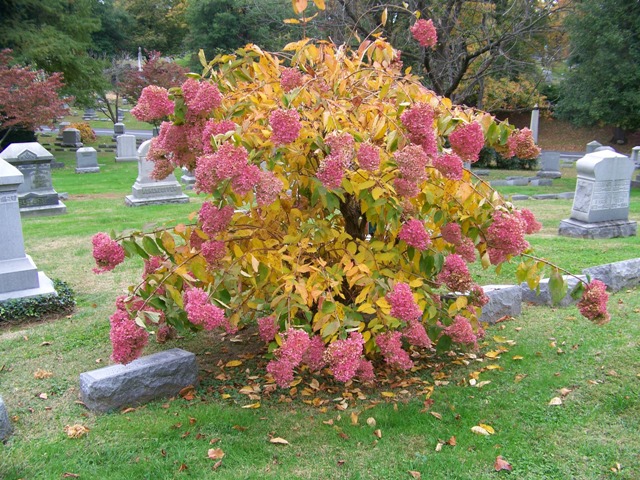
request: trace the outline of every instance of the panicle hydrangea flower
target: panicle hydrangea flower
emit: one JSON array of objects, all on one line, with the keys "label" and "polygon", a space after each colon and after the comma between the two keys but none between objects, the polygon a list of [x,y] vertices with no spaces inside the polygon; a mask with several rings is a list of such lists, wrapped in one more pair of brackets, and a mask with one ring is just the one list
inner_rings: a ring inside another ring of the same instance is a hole
[{"label": "panicle hydrangea flower", "polygon": [[410,31],[414,39],[422,46],[426,48],[431,48],[435,46],[437,42],[437,32],[432,20],[418,19],[410,29]]},{"label": "panicle hydrangea flower", "polygon": [[272,360],[268,363],[266,369],[274,378],[278,386],[285,389],[294,379],[294,370],[295,366],[286,358],[281,358]]},{"label": "panicle hydrangea flower", "polygon": [[362,143],[358,151],[357,156],[358,161],[361,168],[368,171],[374,172],[378,170],[380,163],[380,152],[379,148],[373,145],[366,143]]},{"label": "panicle hydrangea flower", "polygon": [[339,381],[346,382],[352,379],[356,374],[361,364],[361,359],[363,351],[364,340],[362,336],[359,332],[352,332],[347,339],[334,341],[326,349],[324,355],[324,360],[328,363],[335,378]]},{"label": "panicle hydrangea flower", "polygon": [[447,178],[453,180],[462,180],[463,176],[463,163],[460,157],[455,154],[442,154],[437,156],[433,161],[433,166]]},{"label": "panicle hydrangea flower", "polygon": [[196,182],[195,187],[199,193],[210,193],[223,180],[228,179],[232,179],[237,176],[242,175],[248,164],[248,153],[243,146],[237,147],[231,143],[226,142],[215,153],[204,155],[197,160],[197,165],[195,171]]},{"label": "panicle hydrangea flower", "polygon": [[458,292],[465,292],[471,287],[473,283],[466,263],[460,255],[454,254],[449,254],[446,258],[442,269],[438,275],[438,281],[445,284],[451,291]]},{"label": "panicle hydrangea flower", "polygon": [[385,297],[391,306],[391,316],[398,318],[407,322],[417,320],[421,318],[423,313],[417,304],[413,296],[410,286],[403,282],[397,282],[394,286],[392,291],[388,293]]},{"label": "panicle hydrangea flower", "polygon": [[143,278],[150,274],[152,274],[161,267],[164,260],[164,258],[159,256],[150,256],[149,258],[144,260],[144,265]]},{"label": "panicle hydrangea flower", "polygon": [[159,122],[174,112],[174,103],[168,97],[168,89],[154,85],[149,85],[142,90],[140,97],[135,107],[131,109],[131,113],[137,120],[150,123]]},{"label": "panicle hydrangea flower", "polygon": [[[192,122],[188,125],[176,125],[170,122],[163,122],[160,127],[158,137],[153,138],[147,157],[154,161],[163,158],[170,160],[173,165],[170,174],[176,166],[192,168],[195,162],[196,152],[189,147],[189,140],[194,128],[200,128]],[[160,179],[167,177],[154,177]]]},{"label": "panicle hydrangea flower", "polygon": [[441,235],[444,240],[451,244],[456,245],[460,244],[462,240],[461,227],[458,223],[450,222],[441,227]]},{"label": "panicle hydrangea flower", "polygon": [[97,274],[103,273],[114,269],[118,265],[124,261],[125,256],[125,252],[123,247],[109,237],[109,235],[101,231],[92,237],[93,252],[93,256],[96,262],[97,267],[93,269],[93,272]]},{"label": "panicle hydrangea flower", "polygon": [[541,230],[542,226],[535,218],[534,214],[529,210],[524,208],[516,212],[522,221],[524,226],[524,230],[526,234],[531,234]]},{"label": "panicle hydrangea flower", "polygon": [[229,225],[234,213],[234,208],[230,205],[219,208],[210,202],[204,202],[202,205],[198,215],[198,219],[202,226],[202,230],[208,235],[213,236],[218,233],[225,231]]},{"label": "panicle hydrangea flower", "polygon": [[471,305],[479,307],[483,307],[485,305],[490,301],[489,297],[485,294],[483,288],[477,284],[474,284],[470,289],[469,295],[470,303]]},{"label": "panicle hydrangea flower", "polygon": [[429,157],[422,148],[416,145],[409,145],[394,154],[394,158],[398,166],[399,171],[403,178],[411,179],[413,181],[424,181],[427,177],[426,167],[430,161]]},{"label": "panicle hydrangea flower", "polygon": [[351,134],[344,132],[332,132],[326,136],[324,141],[330,148],[331,156],[343,158],[345,163],[345,167],[347,166],[354,154],[354,146],[355,142],[353,137]]},{"label": "panicle hydrangea flower", "polygon": [[110,317],[111,330],[110,328],[110,338],[113,350],[111,357],[114,362],[124,364],[129,363],[139,357],[147,344],[149,335],[147,331],[136,324],[127,311],[119,309]]},{"label": "panicle hydrangea flower", "polygon": [[437,143],[433,127],[433,123],[435,116],[434,110],[430,105],[423,103],[417,103],[403,112],[401,116],[401,120],[408,132],[408,136],[412,143],[416,144],[421,146],[427,155],[435,156],[437,153]]},{"label": "panicle hydrangea flower", "polygon": [[312,337],[306,353],[302,361],[309,367],[310,371],[315,372],[319,371],[326,365],[326,361],[324,360],[325,346],[323,340],[318,334]]},{"label": "panicle hydrangea flower", "polygon": [[184,309],[186,311],[188,320],[193,324],[202,326],[206,330],[212,330],[217,327],[223,326],[227,329],[228,323],[224,315],[224,311],[210,303],[207,293],[203,290],[199,288],[192,288],[183,293]]},{"label": "panicle hydrangea flower", "polygon": [[202,246],[202,245],[206,240],[201,237],[195,229],[191,232],[189,240],[189,244],[192,249],[200,250]]},{"label": "panicle hydrangea flower", "polygon": [[212,137],[220,134],[224,134],[230,131],[234,131],[236,128],[236,123],[230,120],[226,120],[218,121],[211,119],[206,122],[202,131],[201,142],[202,142],[203,152],[210,154],[214,152],[211,143]]},{"label": "panicle hydrangea flower", "polygon": [[523,128],[512,133],[507,142],[508,152],[509,157],[515,156],[522,159],[535,159],[540,155],[541,149],[535,145],[535,144],[531,130],[527,128]]},{"label": "panicle hydrangea flower", "polygon": [[431,243],[431,239],[429,234],[426,230],[423,223],[419,220],[415,219],[411,219],[403,224],[397,237],[409,245],[422,251],[429,247]]},{"label": "panicle hydrangea flower", "polygon": [[375,380],[375,375],[373,365],[371,361],[361,358],[359,362],[357,370],[355,375],[361,380],[367,382],[371,382]]},{"label": "panicle hydrangea flower", "polygon": [[443,330],[444,334],[450,337],[453,342],[457,343],[473,345],[477,348],[477,335],[474,333],[473,328],[470,322],[465,316],[457,315],[454,320],[454,322]]},{"label": "panicle hydrangea flower", "polygon": [[464,237],[461,241],[455,248],[455,253],[459,255],[468,263],[474,263],[476,260],[476,250],[475,246],[473,242],[470,238]]},{"label": "panicle hydrangea flower", "polygon": [[288,110],[280,109],[272,111],[269,117],[269,123],[271,126],[273,133],[271,139],[276,146],[287,144],[293,142],[298,138],[302,125],[300,122],[300,116],[297,110],[291,109]]},{"label": "panicle hydrangea flower", "polygon": [[606,286],[601,280],[592,280],[586,287],[581,299],[577,305],[580,312],[585,317],[599,325],[602,325],[610,321],[610,315],[607,310],[607,303],[609,295],[606,292]]},{"label": "panicle hydrangea flower", "polygon": [[232,178],[232,188],[235,193],[241,196],[243,196],[250,192],[259,183],[262,171],[255,165],[251,164],[242,169],[240,173]]},{"label": "panicle hydrangea flower", "polygon": [[177,332],[175,328],[168,324],[164,324],[159,327],[156,333],[156,341],[161,344],[165,343],[169,340],[175,339],[177,336]]},{"label": "panicle hydrangea flower", "polygon": [[269,316],[263,317],[257,319],[257,323],[260,337],[263,341],[267,343],[272,341],[275,337],[278,332],[279,328],[276,318],[273,314]]},{"label": "panicle hydrangea flower", "polygon": [[395,178],[393,182],[394,189],[399,196],[404,197],[411,198],[417,196],[420,192],[420,188],[418,184],[414,181],[408,179],[402,178]]},{"label": "panicle hydrangea flower", "polygon": [[449,135],[449,140],[451,147],[454,151],[462,160],[474,163],[479,159],[479,154],[484,145],[484,133],[481,125],[475,121],[457,128],[454,132]]},{"label": "panicle hydrangea flower", "polygon": [[150,174],[150,178],[157,180],[162,180],[166,178],[173,173],[175,169],[175,165],[166,157],[162,157],[161,159],[155,160],[152,172]]},{"label": "panicle hydrangea flower", "polygon": [[492,264],[497,264],[506,261],[508,255],[516,256],[521,254],[529,247],[529,243],[524,239],[525,229],[524,223],[518,215],[505,212],[500,210],[495,210],[493,217],[493,223],[487,230],[486,234],[487,250]]},{"label": "panicle hydrangea flower", "polygon": [[265,206],[274,202],[283,188],[283,183],[273,172],[267,171],[261,171],[260,174],[259,180],[256,186],[256,201],[259,206]]},{"label": "panicle hydrangea flower", "polygon": [[402,334],[407,340],[411,345],[424,348],[432,348],[432,343],[426,332],[425,328],[421,322],[417,321],[409,321],[405,329],[402,330]]},{"label": "panicle hydrangea flower", "polygon": [[281,78],[280,83],[283,90],[287,93],[296,88],[302,85],[302,75],[299,69],[295,68],[284,68],[281,72]]},{"label": "panicle hydrangea flower", "polygon": [[284,340],[281,346],[278,350],[277,356],[281,359],[287,359],[295,366],[300,364],[306,352],[310,345],[311,341],[308,335],[304,330],[291,328],[283,334]]},{"label": "panicle hydrangea flower", "polygon": [[337,189],[341,187],[341,185],[344,173],[344,164],[341,158],[329,155],[321,162],[317,172],[317,177],[327,189]]},{"label": "panicle hydrangea flower", "polygon": [[207,263],[211,266],[218,266],[226,254],[226,250],[225,243],[222,241],[212,240],[214,241],[207,241],[202,243],[201,248],[201,253]]},{"label": "panicle hydrangea flower", "polygon": [[193,118],[210,112],[221,105],[222,100],[222,96],[217,86],[207,81],[200,82],[194,79],[189,78],[183,83],[182,88],[185,101],[188,108],[188,117]]},{"label": "panicle hydrangea flower", "polygon": [[377,335],[375,339],[377,345],[386,362],[393,367],[403,370],[410,370],[414,365],[407,352],[402,349],[402,344],[401,340],[402,334],[400,331],[390,331]]}]

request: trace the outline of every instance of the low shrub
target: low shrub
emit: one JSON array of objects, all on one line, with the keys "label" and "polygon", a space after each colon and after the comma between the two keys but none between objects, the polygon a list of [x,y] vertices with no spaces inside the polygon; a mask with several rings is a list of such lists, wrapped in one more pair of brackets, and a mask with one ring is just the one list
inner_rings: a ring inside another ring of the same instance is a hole
[{"label": "low shrub", "polygon": [[96,142],[96,134],[89,124],[84,122],[80,122],[76,123],[72,123],[64,129],[74,128],[80,131],[81,137],[81,141],[84,143]]},{"label": "low shrub", "polygon": [[20,322],[44,317],[54,315],[65,315],[70,313],[75,308],[75,294],[71,288],[64,282],[55,278],[52,283],[58,295],[50,294],[35,297],[12,299],[0,302],[0,322]]},{"label": "low shrub", "polygon": [[479,160],[474,165],[475,168],[492,168],[510,170],[533,170],[537,165],[537,158],[522,158],[515,156],[508,158],[502,155],[492,147],[483,147],[479,155]]}]

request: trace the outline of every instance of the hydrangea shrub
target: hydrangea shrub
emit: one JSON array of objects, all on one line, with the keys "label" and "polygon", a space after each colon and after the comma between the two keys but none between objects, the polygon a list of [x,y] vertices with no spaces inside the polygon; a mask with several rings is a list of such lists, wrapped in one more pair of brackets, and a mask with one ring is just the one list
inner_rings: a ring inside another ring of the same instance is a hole
[{"label": "hydrangea shrub", "polygon": [[[196,172],[196,189],[208,198],[189,222],[148,232],[133,232],[107,241],[102,233],[94,240],[99,271],[110,270],[124,255],[145,257],[144,278],[120,304],[113,320],[112,341],[118,346],[115,361],[129,361],[137,355],[148,338],[130,327],[167,332],[166,328],[205,330],[221,327],[228,332],[256,323],[260,340],[268,344],[272,359],[267,368],[279,385],[286,387],[302,364],[314,372],[327,366],[338,381],[375,379],[375,360],[399,369],[412,368],[411,349],[474,348],[484,333],[478,319],[487,298],[469,274],[468,263],[479,262],[485,269],[521,256],[518,277],[535,288],[545,263],[533,257],[525,235],[541,228],[529,211],[518,211],[466,168],[464,162],[474,162],[484,146],[538,155],[530,135],[475,109],[457,106],[422,86],[417,78],[402,67],[398,52],[382,39],[363,42],[356,51],[307,39],[287,45],[282,54],[270,54],[253,45],[207,62],[201,54],[204,71],[163,95],[157,88],[142,96],[141,115],[167,115],[169,101],[174,109],[149,148],[157,179],[182,166]],[[602,293],[594,287],[580,310],[603,322]],[[412,33],[428,48],[437,40],[429,25],[419,23]],[[562,276],[554,269],[553,289],[563,291]]]}]

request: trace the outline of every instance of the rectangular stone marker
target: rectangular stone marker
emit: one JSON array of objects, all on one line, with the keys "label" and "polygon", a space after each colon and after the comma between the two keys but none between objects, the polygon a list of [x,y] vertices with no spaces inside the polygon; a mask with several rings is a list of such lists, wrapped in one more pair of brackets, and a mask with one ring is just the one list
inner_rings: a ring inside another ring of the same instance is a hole
[{"label": "rectangular stone marker", "polygon": [[79,148],[76,152],[76,160],[77,166],[75,170],[76,173],[99,173],[100,169],[97,162],[97,151],[92,147],[85,147]]},{"label": "rectangular stone marker", "polygon": [[21,216],[41,216],[62,214],[66,213],[66,207],[60,200],[57,192],[53,189],[51,175],[51,164],[54,159],[53,155],[37,142],[27,142],[23,143],[13,143],[0,153],[0,157],[20,170],[25,179],[17,190]]},{"label": "rectangular stone marker", "polygon": [[118,122],[114,124],[114,140],[117,136],[125,134],[125,125],[119,121]]},{"label": "rectangular stone marker", "polygon": [[588,275],[593,279],[597,279],[606,284],[609,289],[615,292],[627,288],[632,288],[640,284],[640,258],[632,259],[588,268],[583,270],[584,275]]},{"label": "rectangular stone marker", "polygon": [[487,285],[482,287],[485,294],[489,297],[489,301],[486,305],[482,307],[482,314],[478,321],[486,323],[493,324],[503,316],[510,316],[514,317],[521,314],[522,292],[520,286],[514,285]]},{"label": "rectangular stone marker", "polygon": [[81,134],[79,130],[74,128],[68,128],[62,132],[62,147],[70,147],[79,148],[83,146],[83,144],[81,141]]},{"label": "rectangular stone marker", "polygon": [[181,182],[186,190],[193,190],[196,180],[194,172],[190,171],[185,167],[183,167],[182,170]]},{"label": "rectangular stone marker", "polygon": [[[526,282],[521,283],[522,295],[522,301],[525,302],[537,305],[543,305],[552,306],[553,302],[549,288],[549,279],[545,278],[540,281],[539,286],[539,293],[535,290],[531,290]],[[568,275],[562,276],[567,283],[568,287],[567,293],[557,306],[564,307],[576,303],[579,299],[573,299],[571,293],[580,281],[575,277]],[[586,276],[582,275],[579,278],[586,281]]]},{"label": "rectangular stone marker", "polygon": [[2,397],[0,395],[0,441],[6,440],[11,434],[13,430],[12,426],[10,422],[8,414]]},{"label": "rectangular stone marker", "polygon": [[151,178],[150,174],[153,170],[154,164],[151,160],[147,160],[147,156],[151,140],[147,140],[142,144],[138,150],[138,176],[132,188],[132,194],[125,197],[125,202],[127,206],[140,206],[156,204],[185,203],[189,203],[189,197],[183,193],[180,183],[176,179],[173,173],[161,181],[157,181]]},{"label": "rectangular stone marker", "polygon": [[561,178],[560,163],[560,152],[543,151],[539,159],[541,170],[537,172],[537,177],[548,178]]},{"label": "rectangular stone marker", "polygon": [[60,141],[62,140],[63,131],[70,125],[70,122],[60,122],[58,128],[58,133],[56,139]]},{"label": "rectangular stone marker", "polygon": [[534,108],[531,113],[530,127],[531,133],[532,131],[532,136],[534,143],[538,143],[539,124],[539,120],[540,112],[537,104],[535,104]]},{"label": "rectangular stone marker", "polygon": [[628,222],[630,184],[634,166],[628,157],[609,150],[601,150],[586,155],[577,162],[577,171],[578,175],[571,217],[560,222],[559,235],[583,238],[607,238],[631,236],[636,236],[637,222]]},{"label": "rectangular stone marker", "polygon": [[137,162],[138,160],[137,150],[136,143],[136,139],[135,135],[127,134],[122,134],[116,137],[117,144],[115,162]]},{"label": "rectangular stone marker", "polygon": [[632,160],[636,168],[640,168],[640,146],[636,146],[632,148],[631,160]]},{"label": "rectangular stone marker", "polygon": [[595,140],[590,142],[586,145],[586,154],[592,153],[596,151],[597,148],[602,147],[602,144]]},{"label": "rectangular stone marker", "polygon": [[170,350],[139,358],[126,365],[114,365],[80,374],[80,388],[82,401],[91,410],[104,412],[125,407],[139,405],[155,399],[175,395],[183,388],[190,385],[197,385],[197,377],[198,371],[195,354],[175,348]]}]

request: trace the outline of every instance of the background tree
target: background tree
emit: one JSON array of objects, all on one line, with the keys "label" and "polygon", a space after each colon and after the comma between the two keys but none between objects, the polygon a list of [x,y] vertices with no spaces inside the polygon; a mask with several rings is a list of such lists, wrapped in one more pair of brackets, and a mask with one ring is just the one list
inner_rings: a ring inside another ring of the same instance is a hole
[{"label": "background tree", "polygon": [[625,142],[625,131],[633,131],[640,128],[640,71],[637,67],[640,63],[640,1],[610,0],[606,2],[591,0],[583,0],[577,5],[575,14],[567,18],[567,26],[570,34],[571,54],[568,62],[570,68],[561,90],[561,96],[557,110],[559,116],[570,120],[578,125],[608,124],[615,126],[614,141]]},{"label": "background tree", "polygon": [[90,49],[98,55],[113,55],[124,52],[132,53],[137,51],[137,46],[133,41],[133,34],[135,30],[134,18],[122,7],[121,3],[114,0],[101,0],[92,3],[92,15],[100,20],[100,28],[92,33],[92,44]]},{"label": "background tree", "polygon": [[150,85],[154,85],[168,89],[182,84],[186,73],[190,70],[179,65],[173,61],[163,58],[161,53],[157,51],[146,52],[146,59],[142,65],[142,70],[130,69],[125,72],[121,86],[122,94],[129,102],[133,103],[137,102],[144,87]]},{"label": "background tree", "polygon": [[49,76],[42,71],[37,71],[24,66],[12,65],[11,50],[0,50],[0,145],[4,146],[4,141],[12,131],[19,128],[34,131],[42,125],[53,126],[58,117],[63,116],[67,111],[59,94],[63,86],[62,73],[55,73]]}]

